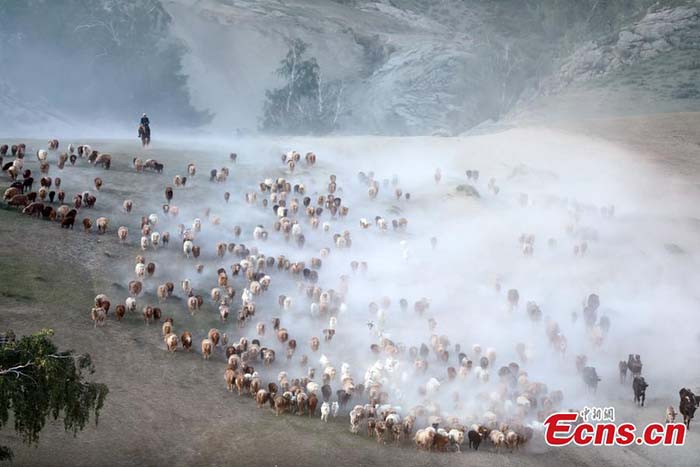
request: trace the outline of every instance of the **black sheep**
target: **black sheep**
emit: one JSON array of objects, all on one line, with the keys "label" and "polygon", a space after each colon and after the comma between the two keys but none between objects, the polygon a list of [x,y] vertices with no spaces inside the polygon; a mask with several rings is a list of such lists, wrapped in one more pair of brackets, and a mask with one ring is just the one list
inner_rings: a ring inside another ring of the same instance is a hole
[{"label": "black sheep", "polygon": [[481,435],[476,431],[474,430],[469,430],[467,436],[469,443],[469,448],[472,448],[477,451],[482,439]]},{"label": "black sheep", "polygon": [[634,393],[635,403],[643,407],[644,405],[646,388],[648,387],[648,383],[646,383],[644,377],[640,376],[635,376],[633,380],[633,389]]}]

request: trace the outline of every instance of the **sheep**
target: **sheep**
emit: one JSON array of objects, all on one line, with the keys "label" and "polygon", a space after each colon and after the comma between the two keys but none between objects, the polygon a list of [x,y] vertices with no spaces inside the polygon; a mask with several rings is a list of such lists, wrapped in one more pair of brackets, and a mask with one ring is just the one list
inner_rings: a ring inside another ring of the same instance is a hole
[{"label": "sheep", "polygon": [[201,350],[204,360],[209,360],[212,350],[212,342],[208,339],[206,338],[201,340]]},{"label": "sheep", "polygon": [[96,224],[98,231],[98,233],[102,234],[106,233],[107,228],[109,223],[109,219],[106,217],[100,217],[96,219]]},{"label": "sheep", "polygon": [[278,416],[289,408],[291,404],[291,395],[286,396],[286,395],[278,395],[274,396],[273,401],[275,415]]},{"label": "sheep", "polygon": [[187,258],[190,258],[193,252],[193,248],[194,246],[192,241],[191,240],[187,240],[183,242],[183,252]]},{"label": "sheep", "polygon": [[226,305],[220,305],[219,308],[219,312],[222,322],[226,322],[230,313],[230,308]]},{"label": "sheep", "polygon": [[339,404],[337,401],[333,401],[331,404],[331,411],[333,418],[336,418],[338,414],[339,410]]},{"label": "sheep", "polygon": [[93,307],[91,310],[91,318],[94,323],[94,327],[101,326],[105,324],[107,313],[105,309],[101,307]]},{"label": "sheep", "polygon": [[144,319],[144,322],[148,325],[154,318],[154,308],[150,305],[148,305],[144,307],[143,306],[142,313]]},{"label": "sheep", "polygon": [[437,434],[435,429],[432,427],[427,427],[429,428],[418,430],[415,435],[414,439],[417,449],[422,449],[430,451],[432,447]]},{"label": "sheep", "polygon": [[665,422],[668,424],[669,423],[675,423],[676,418],[677,414],[673,406],[668,406],[666,410]]},{"label": "sheep", "polygon": [[362,411],[354,409],[350,413],[350,429],[351,433],[355,434],[359,434],[360,423],[363,417]]},{"label": "sheep", "polygon": [[161,237],[159,232],[152,232],[150,238],[150,243],[154,250],[158,247],[160,243]]},{"label": "sheep", "polygon": [[184,349],[189,352],[191,350],[192,344],[192,336],[190,332],[186,331],[180,336],[180,340]]},{"label": "sheep", "polygon": [[162,326],[162,333],[163,337],[167,336],[168,334],[172,333],[173,329],[173,322],[171,318],[167,318],[164,322]]},{"label": "sheep", "polygon": [[174,333],[169,333],[164,337],[164,341],[166,345],[166,348],[168,352],[175,352],[175,351],[177,347],[178,339],[177,335],[173,334]]},{"label": "sheep", "polygon": [[208,338],[211,342],[214,349],[217,345],[218,345],[221,337],[221,333],[217,329],[213,328],[209,330],[208,334]]},{"label": "sheep", "polygon": [[235,379],[235,373],[234,369],[229,366],[228,366],[225,371],[224,373],[224,377],[226,384],[227,389],[229,392],[233,392],[234,383]]},{"label": "sheep", "polygon": [[474,450],[478,450],[479,445],[481,444],[482,438],[482,437],[478,430],[470,429],[467,435],[469,443],[469,448],[473,448]]},{"label": "sheep", "polygon": [[271,400],[271,393],[268,391],[264,389],[259,389],[255,395],[255,397],[257,408],[261,408],[267,403]]},{"label": "sheep", "polygon": [[117,234],[119,239],[122,243],[126,241],[128,234],[128,228],[124,226],[120,226],[118,229]]},{"label": "sheep", "polygon": [[498,451],[504,446],[505,442],[505,434],[499,430],[492,430],[489,435],[489,438],[492,443],[497,451]]},{"label": "sheep", "polygon": [[111,160],[112,162],[111,156],[110,154],[102,153],[101,153],[97,155],[97,156],[92,162],[94,166],[101,165],[105,170],[109,170],[111,166]]},{"label": "sheep", "polygon": [[133,297],[127,297],[125,301],[125,307],[127,311],[131,312],[135,312],[137,303],[135,298]]},{"label": "sheep", "polygon": [[6,189],[4,193],[3,200],[8,201],[20,193],[19,189],[15,187],[11,187],[7,189]]},{"label": "sheep", "polygon": [[520,438],[516,432],[512,430],[508,430],[504,436],[504,442],[506,447],[507,447],[512,451],[517,448],[520,441]]},{"label": "sheep", "polygon": [[192,296],[187,298],[187,307],[191,314],[194,314],[199,308],[199,303],[196,297]]}]

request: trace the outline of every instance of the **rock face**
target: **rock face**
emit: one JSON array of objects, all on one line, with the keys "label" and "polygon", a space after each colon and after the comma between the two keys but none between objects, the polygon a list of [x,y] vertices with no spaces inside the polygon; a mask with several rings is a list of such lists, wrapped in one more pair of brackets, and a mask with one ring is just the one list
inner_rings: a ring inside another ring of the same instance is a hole
[{"label": "rock face", "polygon": [[[0,49],[6,91],[0,95],[0,127],[36,127],[36,120],[51,125],[65,120],[78,127],[95,121],[119,125],[146,110],[165,127],[167,116],[174,127],[205,125],[216,133],[258,129],[266,91],[282,84],[274,71],[286,53],[288,39],[301,39],[309,44],[309,54],[319,61],[322,81],[343,84],[336,129],[337,133],[451,136],[470,130],[486,130],[517,118],[541,96],[557,96],[602,77],[615,77],[615,73],[674,54],[700,51],[700,0],[661,0],[655,10],[642,10],[653,0],[625,0],[634,7],[632,14],[607,9],[594,21],[625,25],[605,37],[586,26],[592,11],[605,3],[592,0],[561,1],[557,0],[197,0],[94,0],[86,12],[81,0],[66,0],[66,4],[32,0],[0,4],[0,38],[14,46]],[[700,55],[679,75],[673,65],[663,64],[668,75],[681,76],[672,85],[658,86],[650,92],[674,94],[668,99],[700,99],[694,75]],[[551,18],[572,18],[576,36],[564,37],[565,26],[549,32],[543,18],[552,11]],[[75,69],[90,77],[111,76],[106,83],[97,79],[73,80]],[[47,81],[31,71],[40,68],[53,70],[53,78]],[[60,27],[61,21],[75,23],[72,29]],[[579,107],[566,103],[564,111]]]},{"label": "rock face", "polygon": [[[644,11],[629,19],[609,18],[627,25],[606,38],[581,33],[581,42],[572,53],[561,55],[560,37],[552,39],[537,31],[538,19],[519,3],[503,1],[497,13],[491,1],[430,0],[337,0],[333,1],[291,0],[281,2],[274,0],[171,0],[164,4],[174,19],[176,35],[188,45],[190,52],[185,64],[196,107],[212,109],[217,115],[213,126],[256,128],[265,90],[280,84],[272,71],[286,51],[285,39],[297,37],[311,44],[309,53],[318,59],[324,79],[343,81],[344,110],[338,122],[340,133],[427,134],[453,135],[514,114],[535,97],[560,94],[573,84],[588,81],[679,49],[698,49],[700,22],[698,2],[688,1],[686,5]],[[502,15],[513,13],[515,25]],[[578,23],[586,24],[587,10]],[[640,0],[640,6],[652,3]]]},{"label": "rock face", "polygon": [[668,8],[649,12],[638,22],[622,30],[614,37],[596,41],[589,41],[576,50],[553,75],[544,81],[541,93],[546,94],[556,93],[570,84],[603,76],[620,69],[674,50],[700,50],[700,9],[695,6],[682,6],[675,8]]},{"label": "rock face", "polygon": [[[344,81],[345,111],[339,123],[340,132],[410,134],[453,133],[482,121],[478,114],[486,87],[492,86],[487,73],[469,73],[478,66],[467,24],[478,20],[476,13],[454,0],[445,1],[447,10],[432,17],[419,2],[402,1],[394,2],[272,1],[175,0],[164,4],[174,19],[175,34],[187,44],[190,54],[185,60],[185,71],[189,76],[194,101],[198,107],[212,109],[216,114],[214,126],[256,127],[265,90],[280,84],[273,71],[286,52],[286,38],[299,38],[310,44],[309,54],[317,58],[324,79]],[[460,30],[439,20],[459,6]],[[400,8],[412,3],[415,8]],[[247,111],[241,112],[241,103]]]}]

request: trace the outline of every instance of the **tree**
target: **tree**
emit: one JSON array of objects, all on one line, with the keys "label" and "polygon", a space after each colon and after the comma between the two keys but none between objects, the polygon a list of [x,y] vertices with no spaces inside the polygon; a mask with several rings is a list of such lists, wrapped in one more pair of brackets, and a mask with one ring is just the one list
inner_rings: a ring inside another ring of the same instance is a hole
[{"label": "tree", "polygon": [[[53,334],[53,330],[43,330],[33,335],[25,336],[17,341],[13,339],[6,340],[0,344],[0,428],[5,427],[12,413],[15,430],[26,444],[38,444],[39,434],[50,415],[55,420],[62,416],[66,431],[72,431],[74,435],[85,428],[92,412],[97,425],[99,414],[109,390],[105,385],[86,381],[83,372],[94,373],[94,368],[89,354],[75,354],[71,351],[59,351],[50,338]],[[0,460],[12,459],[12,452],[7,446],[0,446]]]},{"label": "tree", "polygon": [[344,88],[343,82],[336,81],[324,82],[317,60],[312,57],[308,59],[304,57],[309,45],[300,39],[288,40],[288,52],[274,73],[287,82],[283,87],[266,91],[261,130],[275,132],[326,133],[336,128],[338,119],[343,113],[342,101]]}]

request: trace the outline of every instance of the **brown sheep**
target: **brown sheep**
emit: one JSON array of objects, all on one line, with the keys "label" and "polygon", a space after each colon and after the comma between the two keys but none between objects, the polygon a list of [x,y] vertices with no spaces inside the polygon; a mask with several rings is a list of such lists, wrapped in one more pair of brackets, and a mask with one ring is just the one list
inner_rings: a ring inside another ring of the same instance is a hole
[{"label": "brown sheep", "polygon": [[276,416],[278,416],[287,410],[290,404],[290,401],[282,395],[278,395],[273,398],[274,408]]},{"label": "brown sheep", "polygon": [[10,200],[15,196],[21,193],[20,192],[17,187],[11,187],[7,189],[6,189],[4,193],[3,199],[6,201]]},{"label": "brown sheep", "polygon": [[212,343],[212,347],[214,347],[218,346],[221,337],[221,333],[217,329],[213,328],[209,330],[208,335],[208,340]]},{"label": "brown sheep", "polygon": [[190,351],[192,346],[192,336],[190,332],[186,331],[181,335],[180,340],[182,343],[183,348],[188,351]]},{"label": "brown sheep", "polygon": [[64,228],[69,229],[67,228],[73,229],[73,228],[75,221],[75,217],[73,216],[66,216],[61,222],[61,228]]},{"label": "brown sheep", "polygon": [[270,392],[264,389],[259,389],[256,394],[255,397],[257,408],[262,408],[264,405],[270,401]]},{"label": "brown sheep", "polygon": [[122,304],[120,304],[115,307],[115,314],[118,321],[122,321],[120,320],[125,316],[126,312],[126,307]]},{"label": "brown sheep", "polygon": [[100,177],[96,177],[94,180],[94,184],[95,188],[99,191],[101,188],[103,184],[103,182],[101,178]]},{"label": "brown sheep", "polygon": [[143,284],[139,281],[134,280],[129,282],[128,287],[130,295],[135,297],[139,295],[140,295],[143,289]]},{"label": "brown sheep", "polygon": [[149,305],[148,305],[143,308],[142,312],[144,319],[145,323],[148,325],[153,320],[154,316],[153,307]]},{"label": "brown sheep", "polygon": [[84,229],[85,232],[90,232],[92,227],[92,220],[89,218],[84,218],[82,222]]},{"label": "brown sheep", "polygon": [[235,373],[233,369],[229,366],[225,369],[224,378],[226,383],[227,389],[229,392],[233,392]]},{"label": "brown sheep", "polygon": [[308,397],[308,411],[309,417],[315,416],[315,412],[318,404],[318,399],[316,395],[312,393]]},{"label": "brown sheep", "polygon": [[27,196],[19,194],[12,196],[8,202],[9,207],[10,206],[19,207],[26,207],[29,203]]}]

